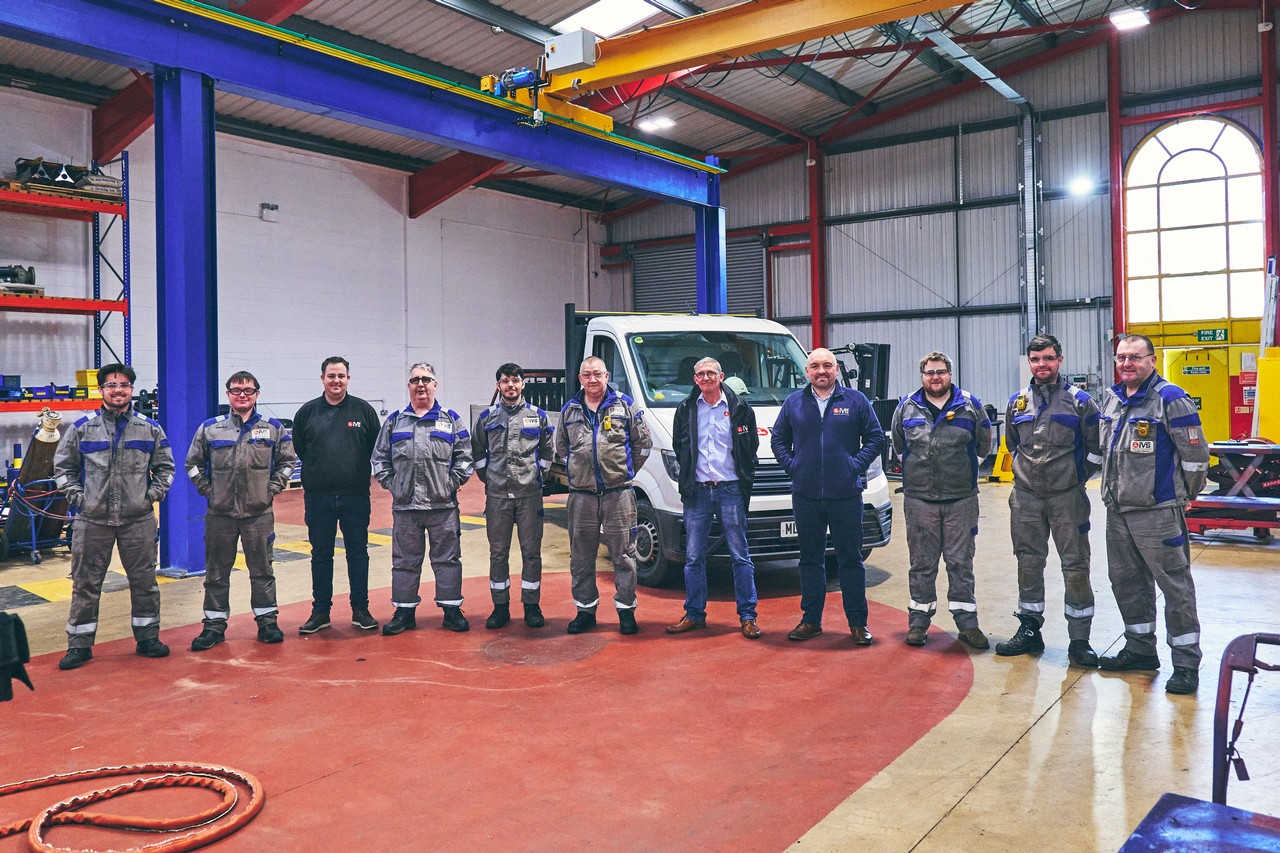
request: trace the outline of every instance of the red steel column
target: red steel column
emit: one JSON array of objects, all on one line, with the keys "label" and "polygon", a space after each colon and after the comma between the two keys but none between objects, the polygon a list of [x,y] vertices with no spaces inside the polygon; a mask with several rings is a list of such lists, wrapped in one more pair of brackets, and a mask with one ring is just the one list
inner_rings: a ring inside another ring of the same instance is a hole
[{"label": "red steel column", "polygon": [[[1265,253],[1268,258],[1274,257],[1280,244],[1277,233],[1280,228],[1280,184],[1277,180],[1278,135],[1277,124],[1276,33],[1270,26],[1274,24],[1274,0],[1260,0],[1261,22],[1269,26],[1260,33],[1260,55],[1263,131],[1263,160]],[[1280,312],[1276,318],[1275,340],[1280,341]]]},{"label": "red steel column", "polygon": [[825,273],[825,245],[823,230],[823,177],[824,167],[822,151],[816,142],[809,142],[806,148],[808,179],[810,259],[811,293],[811,349],[825,346],[826,298]]},{"label": "red steel column", "polygon": [[1109,140],[1109,190],[1111,206],[1112,262],[1113,335],[1123,334],[1127,326],[1125,295],[1124,232],[1122,125],[1120,121],[1121,81],[1121,65],[1119,32],[1113,29],[1108,39],[1108,90],[1107,105]]}]

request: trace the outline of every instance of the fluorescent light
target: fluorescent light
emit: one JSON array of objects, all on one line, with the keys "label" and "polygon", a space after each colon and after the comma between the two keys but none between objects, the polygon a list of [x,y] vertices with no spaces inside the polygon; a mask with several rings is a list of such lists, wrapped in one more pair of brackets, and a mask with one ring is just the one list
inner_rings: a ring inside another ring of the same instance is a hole
[{"label": "fluorescent light", "polygon": [[1131,30],[1147,26],[1150,22],[1146,11],[1141,9],[1122,9],[1109,14],[1109,19],[1116,29],[1122,31]]},{"label": "fluorescent light", "polygon": [[1090,194],[1094,189],[1094,184],[1093,180],[1087,177],[1077,177],[1071,181],[1068,187],[1069,193],[1074,196],[1082,196]]},{"label": "fluorescent light", "polygon": [[663,116],[651,116],[637,122],[637,128],[643,131],[650,133],[674,127],[676,123],[673,119]]},{"label": "fluorescent light", "polygon": [[553,29],[562,33],[583,29],[606,38],[617,34],[654,15],[657,10],[645,0],[600,0],[554,25]]}]

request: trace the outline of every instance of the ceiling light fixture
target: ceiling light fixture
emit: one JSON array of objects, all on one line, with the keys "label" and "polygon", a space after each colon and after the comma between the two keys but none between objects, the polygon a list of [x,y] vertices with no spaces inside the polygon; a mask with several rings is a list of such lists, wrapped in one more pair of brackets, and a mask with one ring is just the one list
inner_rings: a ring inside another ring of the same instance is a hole
[{"label": "ceiling light fixture", "polygon": [[1071,181],[1068,187],[1069,193],[1073,196],[1083,196],[1088,195],[1093,192],[1095,186],[1093,180],[1087,177],[1076,177]]},{"label": "ceiling light fixture", "polygon": [[638,121],[636,127],[640,130],[650,133],[674,127],[676,123],[673,119],[663,116],[652,116]]},{"label": "ceiling light fixture", "polygon": [[1111,12],[1108,17],[1113,26],[1120,31],[1134,30],[1149,25],[1150,21],[1146,10],[1130,8]]}]

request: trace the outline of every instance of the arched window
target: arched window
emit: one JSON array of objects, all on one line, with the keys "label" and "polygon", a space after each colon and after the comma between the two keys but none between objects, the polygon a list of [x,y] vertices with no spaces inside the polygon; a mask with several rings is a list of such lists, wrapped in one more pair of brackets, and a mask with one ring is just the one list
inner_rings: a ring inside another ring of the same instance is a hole
[{"label": "arched window", "polygon": [[1198,116],[1163,125],[1144,138],[1131,155],[1125,174],[1126,315],[1130,323],[1147,324],[1261,316],[1263,308],[1265,251],[1263,216],[1263,189],[1259,147],[1250,134],[1236,123],[1216,117]]}]

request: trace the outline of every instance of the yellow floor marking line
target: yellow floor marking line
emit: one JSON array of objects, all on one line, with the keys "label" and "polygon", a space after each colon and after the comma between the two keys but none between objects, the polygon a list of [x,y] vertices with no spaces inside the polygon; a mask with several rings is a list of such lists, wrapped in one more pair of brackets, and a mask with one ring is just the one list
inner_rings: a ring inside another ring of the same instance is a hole
[{"label": "yellow floor marking line", "polygon": [[69,601],[72,596],[72,583],[70,578],[60,578],[51,580],[33,581],[17,584],[16,586],[42,598],[48,601]]}]

